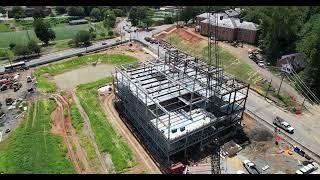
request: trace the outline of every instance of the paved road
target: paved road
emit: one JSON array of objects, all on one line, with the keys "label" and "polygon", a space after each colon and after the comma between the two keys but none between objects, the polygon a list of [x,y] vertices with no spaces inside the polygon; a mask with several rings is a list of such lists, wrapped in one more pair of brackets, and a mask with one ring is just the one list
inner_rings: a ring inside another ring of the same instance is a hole
[{"label": "paved road", "polygon": [[[38,58],[31,60],[26,63],[28,66],[33,67],[39,65],[48,63],[59,60],[74,56],[78,54],[92,51],[107,47],[111,45],[119,43],[119,38],[115,38],[107,40],[97,42],[90,46],[86,48],[85,47],[81,48],[73,48],[57,52],[49,54],[44,55]],[[0,65],[0,72],[3,72],[4,70],[4,66],[6,65],[2,65],[1,67]],[[106,45],[102,45],[102,43],[107,43]],[[127,39],[123,39],[124,42]]]}]

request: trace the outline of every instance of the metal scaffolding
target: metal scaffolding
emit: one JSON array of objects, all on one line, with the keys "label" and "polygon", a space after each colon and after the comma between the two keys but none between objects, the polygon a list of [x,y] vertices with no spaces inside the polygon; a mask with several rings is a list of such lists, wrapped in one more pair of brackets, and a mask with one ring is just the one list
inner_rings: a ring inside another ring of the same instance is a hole
[{"label": "metal scaffolding", "polygon": [[115,73],[113,74],[117,109],[126,117],[126,121],[133,127],[156,160],[165,166],[170,164],[170,157],[179,152],[184,152],[185,154],[188,147],[197,145],[201,148],[213,142],[214,139],[224,139],[230,132],[234,132],[236,127],[238,127],[242,118],[248,93],[249,85],[239,81],[232,77],[224,73],[222,68],[218,68],[212,65],[208,65],[198,58],[193,57],[177,49],[165,42],[161,42],[161,47],[166,47],[167,51],[164,59],[158,59],[154,62],[148,61],[127,65],[122,65],[115,68]]}]

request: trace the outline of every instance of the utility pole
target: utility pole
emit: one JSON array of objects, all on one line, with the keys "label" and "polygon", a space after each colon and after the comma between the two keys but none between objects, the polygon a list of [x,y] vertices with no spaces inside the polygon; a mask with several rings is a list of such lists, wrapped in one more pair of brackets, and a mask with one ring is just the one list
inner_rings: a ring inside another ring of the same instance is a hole
[{"label": "utility pole", "polygon": [[271,82],[270,80],[269,85],[266,93],[265,98],[266,99],[271,86],[272,80],[271,78]]},{"label": "utility pole", "polygon": [[277,94],[277,96],[279,96],[280,88],[281,90],[282,83],[284,79],[284,75],[282,74],[281,73],[282,77],[281,81]]}]

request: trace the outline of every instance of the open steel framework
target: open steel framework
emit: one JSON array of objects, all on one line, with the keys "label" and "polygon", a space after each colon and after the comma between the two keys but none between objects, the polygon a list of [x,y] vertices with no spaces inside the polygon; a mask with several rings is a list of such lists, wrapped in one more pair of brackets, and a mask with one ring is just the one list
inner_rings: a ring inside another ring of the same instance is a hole
[{"label": "open steel framework", "polygon": [[175,154],[182,151],[186,152],[187,148],[191,146],[197,145],[201,148],[213,142],[214,139],[222,139],[234,134],[239,125],[242,118],[248,93],[249,85],[239,81],[232,77],[223,73],[223,69],[212,65],[208,65],[200,60],[174,48],[167,49],[164,59],[157,59],[156,62],[147,61],[129,65],[122,65],[115,68],[116,70],[113,75],[116,99],[116,105],[121,114],[126,115],[126,120],[138,133],[144,143],[157,161],[166,166],[170,164],[170,157]]}]

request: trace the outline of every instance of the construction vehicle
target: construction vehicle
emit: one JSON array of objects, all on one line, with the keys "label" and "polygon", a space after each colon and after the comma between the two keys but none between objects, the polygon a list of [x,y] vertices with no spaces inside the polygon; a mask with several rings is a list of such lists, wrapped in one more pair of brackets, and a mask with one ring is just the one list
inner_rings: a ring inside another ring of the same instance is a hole
[{"label": "construction vehicle", "polygon": [[257,169],[255,164],[249,160],[244,160],[243,163],[244,167],[246,168],[250,175],[251,174],[260,174],[260,173]]},{"label": "construction vehicle", "polygon": [[18,91],[22,86],[22,84],[21,83],[17,83],[17,82],[13,84],[13,86],[14,92]]},{"label": "construction vehicle", "polygon": [[287,122],[283,119],[277,116],[276,116],[273,121],[273,124],[292,134],[293,132],[294,134],[294,128]]},{"label": "construction vehicle", "polygon": [[5,99],[6,103],[7,106],[13,105],[11,104],[15,101],[11,98],[7,98]]},{"label": "construction vehicle", "polygon": [[33,82],[32,81],[32,80],[31,76],[27,76],[27,83]]},{"label": "construction vehicle", "polygon": [[168,167],[167,172],[170,174],[182,174],[185,169],[185,167],[181,162],[177,162],[179,163],[173,164],[172,165]]}]

